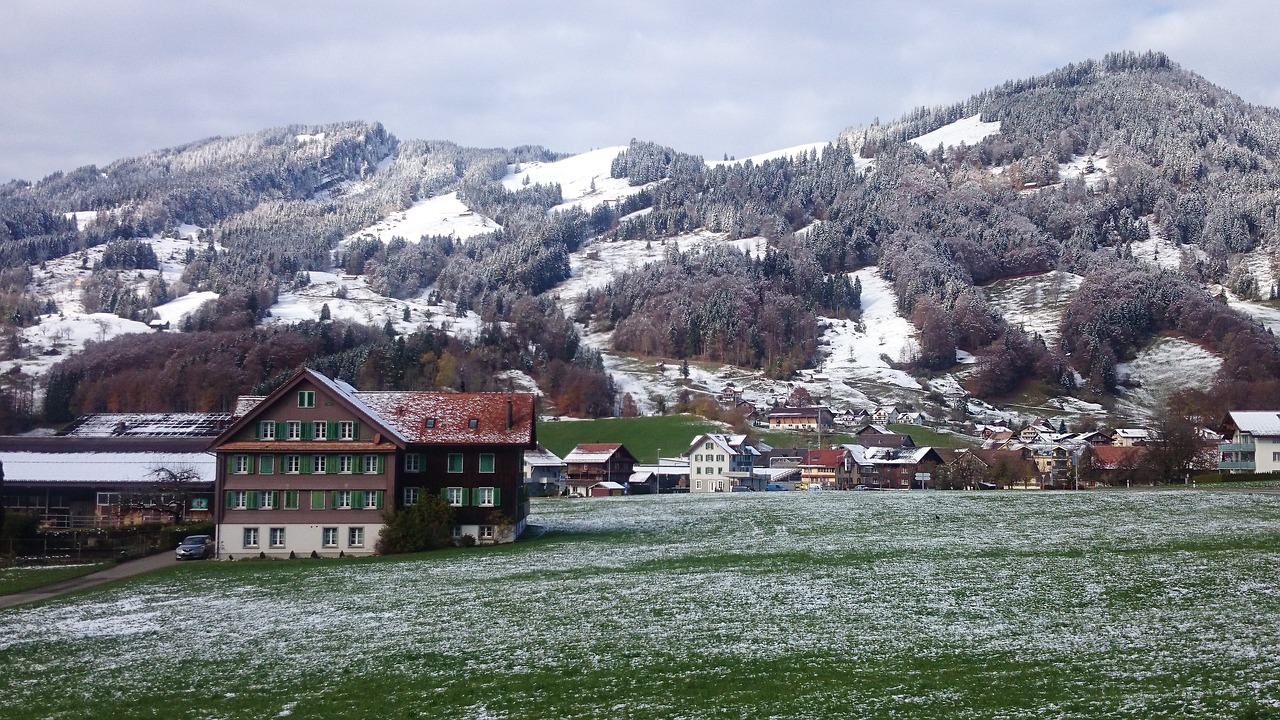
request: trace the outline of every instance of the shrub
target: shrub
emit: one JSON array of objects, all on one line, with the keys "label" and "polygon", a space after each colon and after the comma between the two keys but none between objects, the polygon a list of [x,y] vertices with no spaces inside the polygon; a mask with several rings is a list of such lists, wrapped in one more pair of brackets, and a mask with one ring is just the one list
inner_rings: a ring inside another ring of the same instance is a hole
[{"label": "shrub", "polygon": [[418,552],[443,548],[450,544],[450,531],[454,523],[454,510],[441,496],[425,495],[415,505],[392,512],[384,513],[385,525],[376,547],[378,554],[392,554]]}]

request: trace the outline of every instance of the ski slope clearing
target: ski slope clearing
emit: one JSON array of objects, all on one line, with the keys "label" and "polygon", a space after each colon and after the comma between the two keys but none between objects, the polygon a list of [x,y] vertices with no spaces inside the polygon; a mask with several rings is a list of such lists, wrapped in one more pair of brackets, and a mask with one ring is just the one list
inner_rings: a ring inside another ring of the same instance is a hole
[{"label": "ski slope clearing", "polygon": [[958,146],[962,144],[969,146],[975,145],[988,137],[1001,133],[1001,122],[982,122],[980,113],[970,117],[961,119],[910,140],[926,152],[934,150],[941,144],[944,148]]},{"label": "ski slope clearing", "polygon": [[1205,348],[1178,337],[1160,337],[1143,349],[1132,362],[1117,365],[1116,370],[1120,383],[1125,386],[1121,399],[1131,417],[1148,418],[1152,416],[1151,409],[1164,407],[1169,397],[1177,390],[1190,387],[1210,387],[1222,364],[1222,359]]},{"label": "ski slope clearing", "polygon": [[[323,307],[328,305],[331,319],[342,319],[380,327],[390,322],[393,329],[400,334],[410,333],[423,324],[433,327],[444,327],[457,337],[475,336],[482,325],[479,316],[472,311],[458,317],[454,304],[446,302],[434,304],[427,298],[432,294],[426,289],[417,297],[403,300],[385,297],[369,288],[363,276],[340,275],[330,272],[313,271],[309,273],[311,284],[298,290],[279,294],[278,302],[270,307],[270,316],[264,322],[272,324],[288,324],[304,321],[316,321],[320,319]],[[403,319],[406,307],[409,311],[410,320]]]},{"label": "ski slope clearing", "polygon": [[866,396],[850,386],[850,382],[866,382],[915,390],[923,389],[918,381],[908,373],[891,368],[886,359],[896,362],[908,361],[918,353],[917,331],[908,320],[898,313],[893,288],[880,274],[878,267],[872,266],[851,273],[861,284],[862,322],[824,318],[827,328],[819,341],[826,355],[819,365],[815,377],[825,376],[827,388],[823,395],[862,407],[868,405]]},{"label": "ski slope clearing", "polygon": [[1063,313],[1083,281],[1082,276],[1060,271],[1051,271],[1047,273],[1000,280],[990,284],[983,289],[990,306],[1002,314],[1011,325],[1023,328],[1027,332],[1040,334],[1049,345],[1057,341]]},{"label": "ski slope clearing", "polygon": [[501,226],[490,218],[469,209],[454,192],[419,201],[407,210],[394,213],[378,223],[352,234],[348,240],[360,237],[373,237],[385,243],[396,237],[400,237],[411,243],[418,243],[423,236],[444,236],[464,241],[477,235],[500,230]]},{"label": "ski slope clearing", "polygon": [[219,298],[219,293],[208,291],[203,291],[192,293],[154,308],[153,309],[160,321],[169,323],[171,331],[180,329],[183,320],[187,314],[194,311],[206,302]]},{"label": "ski slope clearing", "polygon": [[620,154],[627,150],[627,146],[613,146],[594,150],[550,163],[535,163],[510,166],[509,173],[501,182],[507,190],[515,191],[524,186],[526,178],[530,184],[560,185],[563,202],[551,210],[562,210],[577,206],[588,212],[604,202],[614,202],[639,192],[643,186],[630,186],[627,179],[610,177],[612,161]]}]

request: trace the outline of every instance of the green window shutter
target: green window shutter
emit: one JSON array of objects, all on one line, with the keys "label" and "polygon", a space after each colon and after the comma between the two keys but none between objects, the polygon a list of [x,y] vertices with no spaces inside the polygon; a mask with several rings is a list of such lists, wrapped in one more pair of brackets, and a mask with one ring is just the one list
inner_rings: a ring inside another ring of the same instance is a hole
[{"label": "green window shutter", "polygon": [[378,455],[376,461],[376,473],[381,474],[384,472],[384,456]]},{"label": "green window shutter", "polygon": [[275,440],[283,440],[287,438],[287,421],[276,421]]},{"label": "green window shutter", "polygon": [[313,463],[312,456],[308,455],[301,456],[301,472],[307,474],[313,473]]},{"label": "green window shutter", "polygon": [[385,495],[385,491],[377,491],[376,500],[376,505],[378,509],[382,509],[384,507]]},{"label": "green window shutter", "polygon": [[311,440],[314,438],[313,431],[313,424],[310,422],[302,422],[302,440]]},{"label": "green window shutter", "polygon": [[326,436],[329,441],[338,440],[338,423],[335,421],[327,421],[327,432]]},{"label": "green window shutter", "polygon": [[359,421],[353,421],[353,440],[357,441],[361,438],[360,431],[360,425]]},{"label": "green window shutter", "polygon": [[325,473],[337,473],[337,456],[330,455],[325,457]]},{"label": "green window shutter", "polygon": [[223,509],[230,509],[234,501],[234,491],[227,490],[224,494],[224,505]]},{"label": "green window shutter", "polygon": [[501,506],[500,493],[500,488],[493,488],[493,506]]},{"label": "green window shutter", "polygon": [[441,488],[440,493],[441,497],[448,501],[448,488]]},{"label": "green window shutter", "polygon": [[235,456],[229,454],[226,458],[226,474],[233,474],[235,470]]},{"label": "green window shutter", "polygon": [[336,509],[339,507],[338,501],[339,497],[339,492],[335,490],[332,494],[331,500],[330,507]]},{"label": "green window shutter", "polygon": [[261,426],[259,422],[255,421],[253,424],[254,430],[254,436],[255,440],[261,440]]},{"label": "green window shutter", "polygon": [[257,464],[258,458],[255,456],[249,456],[247,464],[249,474],[256,474],[258,471]]},{"label": "green window shutter", "polygon": [[247,494],[247,505],[248,509],[255,509],[259,508],[260,499],[260,495],[259,491],[249,491]]},{"label": "green window shutter", "polygon": [[269,491],[271,502],[270,504],[272,508],[277,509],[281,507],[279,502],[280,498],[279,495],[280,495],[279,491]]},{"label": "green window shutter", "polygon": [[469,506],[475,504],[476,498],[477,500],[476,494],[471,488],[463,488],[462,491],[461,504],[464,506]]},{"label": "green window shutter", "polygon": [[352,491],[352,508],[362,508],[365,503],[365,491]]},{"label": "green window shutter", "polygon": [[311,510],[321,510],[325,509],[325,491],[313,490],[311,493]]}]

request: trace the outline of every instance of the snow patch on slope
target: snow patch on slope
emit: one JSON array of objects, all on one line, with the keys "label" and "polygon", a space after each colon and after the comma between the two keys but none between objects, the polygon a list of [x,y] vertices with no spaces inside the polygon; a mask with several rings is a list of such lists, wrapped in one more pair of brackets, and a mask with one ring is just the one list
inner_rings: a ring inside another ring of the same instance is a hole
[{"label": "snow patch on slope", "polygon": [[[429,299],[431,291],[423,291],[418,297],[402,300],[385,297],[371,289],[363,276],[340,275],[330,272],[310,271],[311,284],[296,291],[281,293],[277,303],[270,308],[271,316],[263,322],[273,324],[286,324],[319,319],[324,306],[328,305],[331,319],[342,319],[382,327],[389,321],[396,332],[401,334],[413,332],[419,325],[448,328],[455,336],[476,335],[481,327],[480,317],[472,311],[458,317],[454,304],[445,302],[434,304]],[[409,311],[409,320],[403,319],[406,307]]]},{"label": "snow patch on slope", "polygon": [[713,161],[707,161],[706,166],[713,167],[739,165],[749,161],[757,165],[766,161],[781,158],[794,158],[812,151],[817,151],[820,156],[830,145],[830,142],[815,142],[763,153],[740,159]]},{"label": "snow patch on slope", "polygon": [[1050,346],[1056,342],[1063,313],[1083,281],[1082,276],[1059,271],[996,281],[983,289],[990,306],[1001,313],[1011,325],[1021,327],[1028,332],[1040,334]]},{"label": "snow patch on slope", "polygon": [[1186,387],[1209,387],[1222,365],[1222,359],[1205,348],[1181,338],[1160,337],[1142,350],[1132,362],[1117,365],[1116,370],[1121,383],[1128,386],[1123,392],[1121,401],[1128,415],[1139,417],[1149,417],[1151,413],[1146,409],[1163,407],[1172,393]]},{"label": "snow patch on slope", "polygon": [[457,193],[449,193],[417,202],[406,210],[395,213],[369,227],[352,234],[348,240],[360,237],[371,236],[385,243],[398,236],[413,244],[419,242],[423,236],[447,236],[459,240],[465,240],[481,234],[500,230],[501,226],[490,218],[469,209],[459,198]]},{"label": "snow patch on slope", "polygon": [[873,266],[851,273],[861,284],[862,319],[860,324],[849,320],[822,318],[829,325],[820,340],[823,350],[828,353],[818,367],[818,374],[831,379],[828,397],[838,397],[854,404],[865,402],[866,397],[862,392],[850,389],[845,380],[864,380],[915,390],[923,389],[909,373],[891,368],[885,358],[897,362],[908,360],[919,351],[916,330],[909,321],[898,313],[893,288],[881,275],[878,268]]},{"label": "snow patch on slope", "polygon": [[627,150],[627,146],[614,146],[594,150],[550,163],[540,162],[509,167],[509,173],[501,182],[507,190],[516,191],[523,187],[526,177],[530,184],[560,185],[563,202],[551,210],[564,210],[576,206],[588,212],[602,203],[614,202],[639,192],[643,186],[631,186],[626,178],[610,178],[612,162],[619,154]]},{"label": "snow patch on slope", "polygon": [[980,113],[970,117],[961,119],[910,140],[927,152],[936,149],[940,144],[947,148],[963,144],[971,146],[977,144],[986,138],[1001,133],[1001,125],[1000,121],[990,122],[982,122]]}]

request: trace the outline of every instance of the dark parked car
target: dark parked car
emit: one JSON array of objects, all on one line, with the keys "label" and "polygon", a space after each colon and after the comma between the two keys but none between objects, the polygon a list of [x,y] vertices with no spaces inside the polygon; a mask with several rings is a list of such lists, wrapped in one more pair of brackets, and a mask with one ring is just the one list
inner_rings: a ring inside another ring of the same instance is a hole
[{"label": "dark parked car", "polygon": [[212,536],[207,535],[192,535],[183,539],[176,550],[175,555],[177,560],[190,559],[204,559],[212,556],[214,544]]}]

